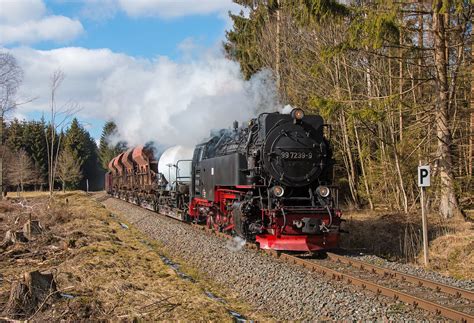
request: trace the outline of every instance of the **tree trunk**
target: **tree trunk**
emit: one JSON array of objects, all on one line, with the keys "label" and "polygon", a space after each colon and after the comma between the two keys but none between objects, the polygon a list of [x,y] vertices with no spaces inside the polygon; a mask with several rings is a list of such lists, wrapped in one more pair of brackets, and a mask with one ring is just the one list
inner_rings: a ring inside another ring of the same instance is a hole
[{"label": "tree trunk", "polygon": [[344,146],[348,161],[348,165],[347,169],[349,186],[352,198],[355,205],[355,208],[359,208],[359,200],[357,192],[356,178],[356,174],[354,162],[352,154],[350,147],[350,143],[348,133],[347,124],[344,111],[341,111],[340,115],[343,140],[343,146]]},{"label": "tree trunk", "polygon": [[372,210],[374,209],[374,205],[372,199],[371,193],[366,172],[366,169],[364,161],[362,154],[361,144],[360,141],[356,124],[354,123],[354,130],[359,158],[364,184],[364,186],[366,190],[367,198],[369,205],[370,209]]},{"label": "tree trunk", "polygon": [[437,160],[440,179],[441,190],[439,210],[441,217],[448,218],[461,215],[457,198],[455,192],[451,145],[452,140],[450,131],[449,104],[448,96],[449,90],[447,65],[448,61],[446,54],[446,35],[444,14],[439,12],[443,5],[443,0],[437,0],[433,16],[434,48],[436,75],[435,79],[437,88],[437,99],[435,115],[436,119],[436,128],[438,147],[438,160]]},{"label": "tree trunk", "polygon": [[276,84],[277,90],[279,93],[281,84],[280,65],[280,26],[281,22],[280,15],[280,0],[276,0],[277,5],[276,14],[276,36],[275,43],[276,47],[275,64]]},{"label": "tree trunk", "polygon": [[471,177],[473,176],[474,158],[474,41],[471,40],[471,82],[470,105],[470,110],[471,108],[470,115],[469,146],[468,169],[468,176]]},{"label": "tree trunk", "polygon": [[399,40],[400,44],[399,55],[399,104],[399,139],[401,143],[403,140],[403,103],[402,105],[403,99],[403,53],[402,49],[403,43],[403,35],[401,31],[400,33]]},{"label": "tree trunk", "polygon": [[4,196],[4,192],[3,173],[3,159],[4,155],[3,138],[3,112],[0,116],[0,150],[1,148],[0,155],[0,200],[3,200]]},{"label": "tree trunk", "polygon": [[[343,149],[347,156],[346,164],[348,180],[350,190],[354,205],[357,210],[359,207],[359,198],[357,193],[356,174],[356,169],[354,161],[352,154],[350,142],[349,137],[349,131],[346,118],[344,109],[341,109],[340,116],[340,128],[342,129],[343,143]],[[340,63],[338,59],[336,59],[335,62],[336,73],[335,78],[335,82],[337,87],[336,90],[338,100],[342,100],[340,81]],[[347,69],[346,71],[346,78],[347,76]]]}]

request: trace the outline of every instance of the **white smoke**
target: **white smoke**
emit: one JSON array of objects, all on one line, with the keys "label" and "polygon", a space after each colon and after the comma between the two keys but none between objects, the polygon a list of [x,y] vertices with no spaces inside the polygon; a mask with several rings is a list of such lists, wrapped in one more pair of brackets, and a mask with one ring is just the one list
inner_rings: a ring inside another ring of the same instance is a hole
[{"label": "white smoke", "polygon": [[226,242],[226,246],[228,250],[235,252],[239,251],[243,249],[246,243],[246,240],[238,236],[234,236],[234,237]]},{"label": "white smoke", "polygon": [[288,104],[284,106],[280,111],[280,113],[285,114],[290,114],[291,112],[291,111],[295,108]]},{"label": "white smoke", "polygon": [[246,121],[264,111],[275,111],[279,110],[274,82],[270,71],[262,71],[253,76],[249,81],[245,81],[241,75],[239,65],[222,57],[208,55],[188,63],[178,63],[163,57],[151,63],[140,62],[116,70],[103,81],[102,99],[104,108],[108,111],[110,116],[116,123],[119,130],[119,139],[127,141],[131,145],[139,144],[151,141],[165,146],[178,145],[192,146],[209,135],[211,129],[229,128],[234,120],[241,122]]}]

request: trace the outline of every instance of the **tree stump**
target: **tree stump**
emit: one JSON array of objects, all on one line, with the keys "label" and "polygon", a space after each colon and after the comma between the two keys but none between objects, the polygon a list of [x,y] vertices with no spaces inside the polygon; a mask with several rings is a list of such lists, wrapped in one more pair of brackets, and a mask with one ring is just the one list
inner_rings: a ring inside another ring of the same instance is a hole
[{"label": "tree stump", "polygon": [[5,314],[13,318],[27,318],[36,312],[41,305],[42,307],[50,297],[56,297],[57,287],[52,273],[46,272],[42,273],[38,271],[24,273],[21,280],[12,284],[9,300],[5,308]]},{"label": "tree stump", "polygon": [[38,235],[42,233],[43,229],[39,221],[40,220],[30,220],[26,222],[23,227],[23,232],[26,238],[30,240],[32,239],[34,235]]}]

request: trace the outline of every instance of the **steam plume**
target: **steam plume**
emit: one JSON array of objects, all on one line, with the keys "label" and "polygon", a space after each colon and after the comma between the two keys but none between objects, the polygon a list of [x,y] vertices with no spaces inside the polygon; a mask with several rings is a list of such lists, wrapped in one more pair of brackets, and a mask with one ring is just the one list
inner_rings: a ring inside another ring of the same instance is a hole
[{"label": "steam plume", "polygon": [[273,83],[271,72],[264,70],[253,76],[249,81],[245,81],[241,75],[238,64],[219,56],[209,55],[188,63],[178,63],[162,57],[151,63],[138,62],[116,70],[104,80],[102,94],[103,105],[119,128],[119,140],[125,140],[131,145],[152,141],[164,146],[179,145],[192,146],[209,135],[210,129],[229,128],[234,120],[245,121],[264,111],[275,111],[279,109],[274,82]]}]

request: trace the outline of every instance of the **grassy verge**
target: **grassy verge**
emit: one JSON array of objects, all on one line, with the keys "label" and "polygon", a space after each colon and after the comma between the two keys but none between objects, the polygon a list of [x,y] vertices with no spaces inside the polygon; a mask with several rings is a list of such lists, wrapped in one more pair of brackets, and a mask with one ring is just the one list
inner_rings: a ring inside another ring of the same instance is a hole
[{"label": "grassy verge", "polygon": [[[53,272],[62,296],[51,298],[33,318],[38,321],[48,320],[105,319],[184,320],[200,320],[233,321],[229,309],[253,319],[265,319],[262,315],[255,313],[248,305],[241,302],[233,295],[221,295],[218,287],[200,277],[184,265],[182,269],[195,279],[183,279],[159,257],[163,252],[160,245],[144,236],[131,225],[120,220],[83,192],[57,194],[54,204],[49,204],[45,195],[26,196],[27,201],[22,208],[15,200],[2,202],[0,206],[3,210],[0,216],[0,235],[3,236],[8,229],[18,229],[30,216],[34,219],[39,219],[45,230],[31,242],[15,244],[0,255],[0,265],[3,282],[0,281],[0,313],[7,301],[11,284],[24,272],[36,270]],[[210,292],[223,300],[218,300],[208,297]],[[25,315],[16,318],[26,319],[31,316]]]},{"label": "grassy verge", "polygon": [[[417,264],[422,264],[422,230],[420,214],[390,214],[379,212],[348,212],[344,216],[347,221],[343,227],[350,232],[343,235],[342,246],[345,248],[359,251],[369,254],[374,254],[392,260],[411,262]],[[428,219],[430,268],[446,275],[462,279],[474,279],[474,231],[472,222],[458,221],[460,220],[443,221],[436,215],[430,215]]]}]

